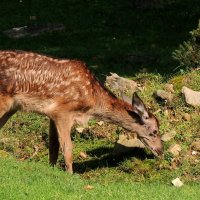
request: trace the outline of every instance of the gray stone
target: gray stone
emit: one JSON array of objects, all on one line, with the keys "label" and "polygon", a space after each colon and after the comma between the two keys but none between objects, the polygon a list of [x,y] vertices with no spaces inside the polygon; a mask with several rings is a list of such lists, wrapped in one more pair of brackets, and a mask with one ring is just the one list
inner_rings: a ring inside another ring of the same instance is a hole
[{"label": "gray stone", "polygon": [[163,135],[162,134],[161,140],[165,142],[169,141],[175,137],[176,133],[176,131],[172,130],[173,131],[168,132]]},{"label": "gray stone", "polygon": [[183,186],[183,182],[178,178],[177,178],[173,180],[172,179],[172,183],[175,187],[179,187]]},{"label": "gray stone", "polygon": [[178,144],[174,144],[170,146],[168,150],[169,152],[173,154],[173,156],[178,156],[179,155],[181,150],[181,146]]},{"label": "gray stone", "polygon": [[200,140],[197,140],[195,141],[191,144],[192,149],[200,152]]},{"label": "gray stone", "polygon": [[174,93],[173,84],[165,84],[165,90],[168,92]]},{"label": "gray stone", "polygon": [[105,86],[111,90],[114,93],[119,96],[121,93],[130,94],[132,95],[135,92],[139,90],[137,83],[135,81],[125,78],[119,76],[115,73],[109,73],[112,75],[106,77]]},{"label": "gray stone", "polygon": [[156,97],[166,101],[168,102],[172,102],[173,98],[173,94],[171,92],[167,92],[163,90],[158,90],[154,93]]},{"label": "gray stone", "polygon": [[187,113],[186,112],[183,116],[183,119],[186,121],[190,121],[191,119],[191,115]]},{"label": "gray stone", "polygon": [[136,138],[138,137],[131,137],[128,135],[122,134],[118,136],[120,137],[119,138],[114,148],[114,149],[113,153],[116,154],[120,154],[125,152],[129,152],[133,150],[133,148],[145,148],[144,144],[138,139]]},{"label": "gray stone", "polygon": [[193,90],[184,86],[182,89],[182,93],[187,104],[194,106],[200,106],[200,92],[196,91]]}]

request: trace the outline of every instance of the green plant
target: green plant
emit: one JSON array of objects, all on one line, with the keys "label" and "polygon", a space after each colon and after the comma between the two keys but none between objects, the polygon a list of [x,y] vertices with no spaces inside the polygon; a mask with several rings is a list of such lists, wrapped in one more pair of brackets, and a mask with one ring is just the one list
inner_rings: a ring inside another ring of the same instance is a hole
[{"label": "green plant", "polygon": [[200,67],[200,20],[197,29],[194,30],[190,32],[191,36],[192,37],[188,40],[190,41],[185,42],[179,46],[179,48],[172,53],[173,58],[177,60],[178,60],[179,64],[178,68],[182,68],[191,69]]}]

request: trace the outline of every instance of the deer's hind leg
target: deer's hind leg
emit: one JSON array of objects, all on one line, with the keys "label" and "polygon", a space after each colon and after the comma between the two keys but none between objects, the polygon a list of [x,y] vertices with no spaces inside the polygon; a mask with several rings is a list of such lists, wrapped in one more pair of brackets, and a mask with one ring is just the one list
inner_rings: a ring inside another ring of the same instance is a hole
[{"label": "deer's hind leg", "polygon": [[13,99],[10,97],[2,95],[0,95],[0,127],[1,129],[8,120],[8,119],[17,111],[12,108],[13,106]]},{"label": "deer's hind leg", "polygon": [[54,166],[56,163],[58,158],[59,148],[58,132],[55,124],[53,120],[51,118],[50,120],[49,135],[49,163]]},{"label": "deer's hind leg", "polygon": [[10,111],[4,114],[0,119],[0,129],[4,126],[11,116],[15,113],[17,112],[13,110],[14,111]]},{"label": "deer's hind leg", "polygon": [[57,127],[58,138],[61,148],[64,158],[65,162],[65,166],[66,170],[70,173],[73,173],[72,163],[73,163],[72,149],[73,147],[70,134],[72,125],[73,125],[73,120],[72,116],[65,114],[64,117],[61,113],[61,115],[56,117],[55,121],[56,129]]}]

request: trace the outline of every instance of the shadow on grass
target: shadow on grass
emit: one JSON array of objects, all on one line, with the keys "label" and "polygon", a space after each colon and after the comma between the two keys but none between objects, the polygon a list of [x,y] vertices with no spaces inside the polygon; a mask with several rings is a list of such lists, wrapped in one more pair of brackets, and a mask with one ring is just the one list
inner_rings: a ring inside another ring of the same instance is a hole
[{"label": "shadow on grass", "polygon": [[85,152],[92,158],[89,160],[87,160],[75,161],[73,166],[74,168],[74,172],[77,173],[82,174],[91,170],[100,169],[100,168],[109,167],[107,168],[117,167],[121,164],[120,163],[127,159],[129,159],[133,157],[143,160],[148,158],[149,159],[155,157],[152,155],[150,155],[146,153],[144,149],[138,148],[128,147],[126,152],[125,153],[115,154],[113,152],[113,148],[107,147],[101,147],[90,151]]}]

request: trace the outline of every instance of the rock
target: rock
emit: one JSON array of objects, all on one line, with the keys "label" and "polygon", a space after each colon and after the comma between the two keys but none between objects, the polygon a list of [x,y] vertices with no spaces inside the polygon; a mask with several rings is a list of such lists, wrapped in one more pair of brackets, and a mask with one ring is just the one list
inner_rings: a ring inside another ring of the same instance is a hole
[{"label": "rock", "polygon": [[199,151],[200,153],[200,140],[196,141],[195,141],[191,144],[191,148],[196,151]]},{"label": "rock", "polygon": [[119,138],[114,148],[113,153],[115,154],[119,154],[132,151],[134,147],[135,148],[145,148],[144,144],[138,139],[136,138],[138,137],[133,137],[129,138],[129,136],[124,134],[121,134],[119,137]]},{"label": "rock", "polygon": [[173,94],[171,92],[167,92],[163,90],[158,90],[154,93],[157,98],[170,102],[172,102],[173,98]]},{"label": "rock", "polygon": [[176,133],[177,132],[173,130],[169,132],[164,134],[163,136],[162,134],[161,140],[165,142],[169,141],[175,137]]},{"label": "rock", "polygon": [[190,121],[191,119],[191,115],[187,113],[185,113],[183,117],[184,120],[186,121]]},{"label": "rock", "polygon": [[143,143],[136,137],[132,137],[128,135],[122,134],[119,136],[119,140],[116,142],[119,144],[121,144],[127,147],[136,147],[143,148],[145,147]]},{"label": "rock", "polygon": [[183,186],[183,182],[178,178],[177,178],[173,180],[172,179],[172,183],[175,187],[179,187]]},{"label": "rock", "polygon": [[132,94],[137,91],[139,90],[139,89],[136,82],[132,80],[118,76],[116,73],[109,73],[112,75],[106,77],[105,86],[111,90],[111,91],[117,95],[122,94],[120,93],[125,93]]},{"label": "rock", "polygon": [[191,89],[184,86],[182,89],[182,93],[187,104],[194,106],[200,106],[200,92],[196,91],[194,91]]},{"label": "rock", "polygon": [[173,84],[165,84],[165,89],[167,92],[174,93]]},{"label": "rock", "polygon": [[181,150],[181,146],[178,144],[174,144],[170,146],[168,150],[169,152],[173,154],[173,156],[178,156]]}]

